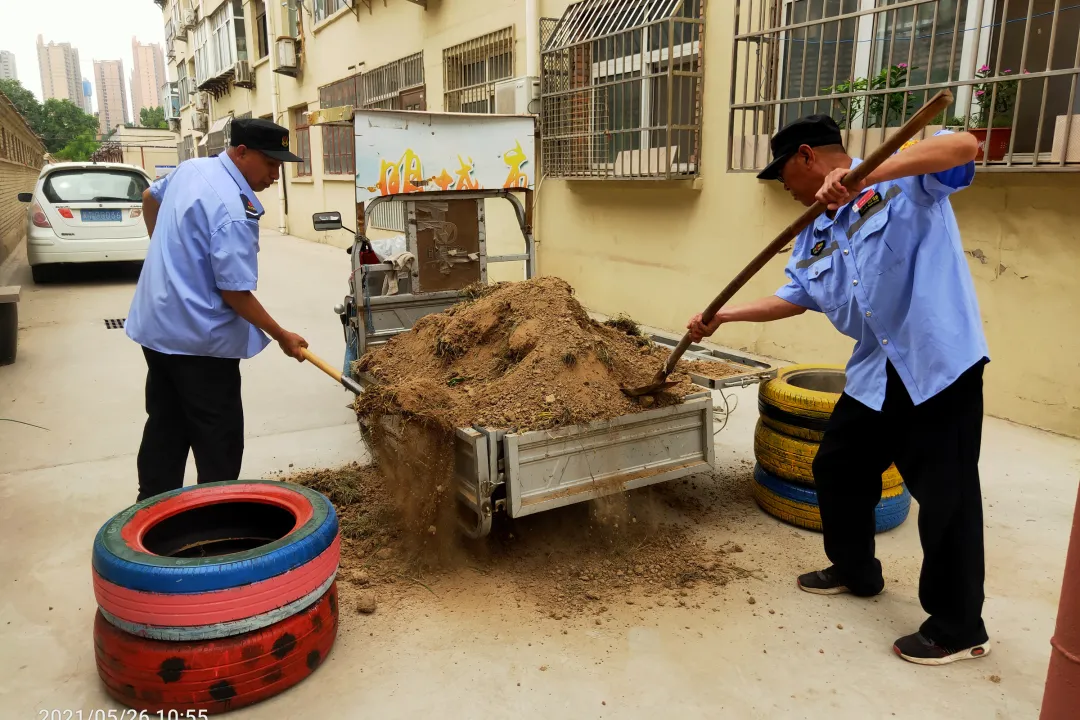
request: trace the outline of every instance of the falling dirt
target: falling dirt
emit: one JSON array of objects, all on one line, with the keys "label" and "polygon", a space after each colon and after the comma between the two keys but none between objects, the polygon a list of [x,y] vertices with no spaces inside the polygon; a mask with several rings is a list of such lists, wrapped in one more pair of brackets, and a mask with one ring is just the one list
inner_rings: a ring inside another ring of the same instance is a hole
[{"label": "falling dirt", "polygon": [[530,599],[540,613],[557,619],[601,615],[614,605],[691,606],[697,602],[693,589],[719,588],[750,574],[738,564],[742,550],[736,543],[716,541],[716,526],[753,511],[746,479],[738,476],[702,475],[690,480],[641,489],[514,520],[498,514],[490,537],[474,542],[451,532],[417,533],[412,519],[399,507],[392,484],[375,467],[354,465],[338,469],[307,471],[286,479],[324,492],[337,507],[343,540],[340,579],[361,605],[376,596],[380,604],[417,590],[437,596],[441,585],[458,583],[465,574],[478,573],[512,588],[518,596]]}]

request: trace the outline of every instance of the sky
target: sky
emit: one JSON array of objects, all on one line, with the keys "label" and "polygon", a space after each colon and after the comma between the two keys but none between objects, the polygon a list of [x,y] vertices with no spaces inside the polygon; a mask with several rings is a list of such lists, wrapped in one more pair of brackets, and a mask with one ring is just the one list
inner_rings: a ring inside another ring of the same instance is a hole
[{"label": "sky", "polygon": [[[36,46],[37,35],[42,33],[44,42],[69,42],[79,52],[82,74],[93,86],[93,107],[97,108],[97,90],[93,75],[93,60],[122,60],[128,95],[128,112],[130,117],[130,75],[133,65],[131,42],[133,36],[143,43],[160,43],[164,52],[164,17],[159,7],[151,0],[108,0],[104,2],[89,2],[85,0],[51,0],[46,4],[34,3],[24,4],[21,13],[3,13],[4,19],[0,24],[0,49],[15,53],[19,82],[41,99],[41,85]],[[2,0],[2,5],[15,0]]]}]

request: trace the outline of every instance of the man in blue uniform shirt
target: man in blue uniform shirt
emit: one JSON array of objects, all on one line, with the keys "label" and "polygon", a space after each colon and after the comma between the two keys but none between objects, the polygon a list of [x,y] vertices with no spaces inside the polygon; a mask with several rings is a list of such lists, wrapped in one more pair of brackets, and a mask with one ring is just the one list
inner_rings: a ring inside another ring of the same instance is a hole
[{"label": "man in blue uniform shirt", "polygon": [[884,589],[881,564],[875,557],[875,507],[882,493],[881,474],[894,462],[920,506],[919,528],[924,557],[919,592],[923,608],[930,616],[917,633],[896,640],[894,651],[907,661],[934,666],[987,655],[990,643],[982,618],[984,570],[982,507],[978,470],[983,409],[982,374],[988,354],[974,288],[948,196],[972,183],[978,141],[968,133],[942,133],[911,145],[887,160],[851,193],[840,182],[859,161],[847,155],[838,126],[828,115],[800,119],[780,130],[771,141],[774,159],[758,178],[777,179],[805,207],[822,200],[829,210],[797,237],[786,273],[790,281],[774,295],[720,311],[707,325],[698,314],[687,324],[694,341],[712,334],[723,322],[763,322],[795,316],[811,309],[825,314],[839,331],[857,341],[846,371],[846,387],[831,416],[813,466],[829,568],[800,576],[798,586],[804,591],[826,595],[848,592],[869,598]]},{"label": "man in blue uniform shirt", "polygon": [[147,419],[138,456],[139,500],[182,486],[189,449],[193,452],[200,482],[233,480],[239,477],[244,445],[244,427],[239,362],[259,353],[274,338],[286,354],[301,361],[305,339],[280,327],[253,295],[258,280],[259,220],[264,211],[255,193],[277,182],[281,163],[301,160],[289,151],[289,130],[264,119],[233,120],[230,147],[218,157],[187,160],[143,193],[143,215],[152,238],[125,326],[127,335],[142,346],[147,363],[146,398]]}]

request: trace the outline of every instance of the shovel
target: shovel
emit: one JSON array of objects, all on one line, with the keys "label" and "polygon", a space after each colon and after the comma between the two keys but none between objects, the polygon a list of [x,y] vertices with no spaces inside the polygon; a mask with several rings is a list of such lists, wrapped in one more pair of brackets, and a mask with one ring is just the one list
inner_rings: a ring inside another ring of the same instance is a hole
[{"label": "shovel", "polygon": [[[953,102],[953,94],[946,89],[938,93],[914,115],[891,137],[870,154],[868,158],[845,176],[842,184],[849,189],[854,187],[888,158],[893,155]],[[702,314],[703,322],[707,324],[724,305],[765,265],[803,230],[828,209],[825,204],[817,202],[786,228],[755,257],[722,291],[707,307]],[[691,343],[691,335],[687,332],[650,384],[635,388],[622,388],[623,393],[630,397],[649,395],[674,385],[668,378]]]},{"label": "shovel", "polygon": [[362,394],[362,387],[354,380],[346,375],[306,348],[301,349],[304,359],[311,363],[335,380],[348,390],[357,395]]}]

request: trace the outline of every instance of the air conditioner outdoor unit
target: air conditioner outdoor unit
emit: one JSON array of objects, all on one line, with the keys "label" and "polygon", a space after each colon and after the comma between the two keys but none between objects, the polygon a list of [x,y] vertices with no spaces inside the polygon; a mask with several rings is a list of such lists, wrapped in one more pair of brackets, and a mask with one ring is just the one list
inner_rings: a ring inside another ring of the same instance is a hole
[{"label": "air conditioner outdoor unit", "polygon": [[279,37],[276,41],[276,55],[277,65],[274,70],[275,72],[293,77],[296,77],[300,73],[301,57],[298,51],[298,44],[295,38],[289,37]]},{"label": "air conditioner outdoor unit", "polygon": [[197,23],[196,18],[196,14],[194,10],[185,10],[183,14],[183,26],[185,29],[194,30]]},{"label": "air conditioner outdoor unit", "polygon": [[194,93],[194,106],[196,111],[201,112],[205,112],[208,108],[209,98],[208,93],[201,91]]},{"label": "air conditioner outdoor unit", "polygon": [[204,112],[195,112],[192,117],[192,129],[199,132],[207,132],[209,123],[208,118],[208,114]]},{"label": "air conditioner outdoor unit", "polygon": [[238,61],[235,66],[234,71],[234,85],[239,87],[251,89],[255,87],[255,78],[248,61]]},{"label": "air conditioner outdoor unit", "polygon": [[540,80],[536,77],[520,77],[514,79],[502,81],[495,84],[495,113],[511,115],[539,114]]}]

